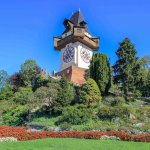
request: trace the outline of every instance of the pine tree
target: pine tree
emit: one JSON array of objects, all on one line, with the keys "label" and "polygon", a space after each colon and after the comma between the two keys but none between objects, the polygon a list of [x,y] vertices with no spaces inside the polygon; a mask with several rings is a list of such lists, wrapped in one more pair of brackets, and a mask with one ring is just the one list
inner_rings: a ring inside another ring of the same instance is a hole
[{"label": "pine tree", "polygon": [[106,55],[99,53],[97,53],[93,55],[91,62],[89,71],[90,77],[91,78],[95,80],[100,90],[102,95],[103,95],[107,94],[110,88],[111,84],[111,74],[109,61]]},{"label": "pine tree", "polygon": [[138,58],[136,56],[137,51],[136,50],[134,46],[128,38],[125,38],[120,44],[120,45],[117,51],[116,50],[116,54],[118,58],[118,59],[113,67],[114,71],[114,82],[116,83],[120,83],[122,87],[123,92],[126,99],[127,101],[127,96],[128,98],[129,94],[133,94],[136,90],[136,86],[137,78],[139,71],[139,66],[137,62]]}]

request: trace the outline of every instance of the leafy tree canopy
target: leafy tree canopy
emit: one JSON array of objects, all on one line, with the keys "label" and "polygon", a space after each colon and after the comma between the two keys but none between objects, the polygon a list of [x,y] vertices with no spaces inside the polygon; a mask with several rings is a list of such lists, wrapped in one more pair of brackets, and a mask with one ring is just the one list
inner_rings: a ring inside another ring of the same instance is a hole
[{"label": "leafy tree canopy", "polygon": [[49,107],[52,107],[54,104],[54,102],[57,97],[59,85],[56,83],[49,83],[47,87],[43,87],[43,86],[39,88],[35,91],[33,99],[32,98],[30,103],[35,107],[36,106],[41,106],[45,105]]},{"label": "leafy tree canopy", "polygon": [[29,87],[23,88],[25,87],[20,87],[19,89],[14,95],[13,101],[16,103],[18,103],[22,105],[28,104],[33,94],[32,89]]},{"label": "leafy tree canopy", "polygon": [[35,60],[29,59],[25,61],[25,63],[21,65],[21,72],[20,70],[22,80],[23,80],[25,86],[30,86],[34,84],[34,81],[36,77],[36,75],[40,73],[40,69],[37,64]]}]

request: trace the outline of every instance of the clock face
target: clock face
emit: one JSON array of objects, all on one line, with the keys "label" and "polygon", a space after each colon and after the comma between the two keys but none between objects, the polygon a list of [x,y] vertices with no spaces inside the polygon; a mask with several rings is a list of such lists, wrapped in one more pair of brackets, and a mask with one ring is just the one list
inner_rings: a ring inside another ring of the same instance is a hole
[{"label": "clock face", "polygon": [[89,63],[91,59],[91,57],[90,53],[87,49],[83,48],[81,48],[80,53],[80,55],[82,59],[85,63]]},{"label": "clock face", "polygon": [[66,64],[67,63],[73,60],[74,56],[74,47],[67,47],[64,52],[63,55],[63,60]]}]

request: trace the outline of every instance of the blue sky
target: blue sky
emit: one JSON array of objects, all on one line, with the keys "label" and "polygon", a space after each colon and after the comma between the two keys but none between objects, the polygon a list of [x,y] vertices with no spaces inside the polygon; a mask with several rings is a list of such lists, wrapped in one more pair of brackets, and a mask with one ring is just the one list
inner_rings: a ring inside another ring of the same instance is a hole
[{"label": "blue sky", "polygon": [[10,74],[16,72],[20,69],[20,65],[27,59],[31,58],[36,60],[39,65],[43,68],[46,68],[49,73],[53,70],[59,71],[60,62],[60,53],[54,50],[53,45],[53,37],[59,35],[63,32],[64,28],[62,23],[65,18],[70,18],[71,14],[80,8],[85,19],[92,34],[100,37],[100,47],[99,51],[108,55],[112,64],[115,62],[116,58],[115,52],[118,47],[118,43],[122,41],[125,37],[129,37],[135,45],[138,52],[137,56],[141,57],[146,55],[150,55],[150,1],[148,0],[89,0],[0,0],[0,70],[2,69],[6,70]]}]

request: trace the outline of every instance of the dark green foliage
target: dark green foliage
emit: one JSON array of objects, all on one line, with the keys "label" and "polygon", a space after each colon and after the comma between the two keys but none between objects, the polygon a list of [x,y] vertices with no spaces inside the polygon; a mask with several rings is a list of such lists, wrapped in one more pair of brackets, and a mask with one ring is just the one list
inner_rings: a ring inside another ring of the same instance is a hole
[{"label": "dark green foliage", "polygon": [[93,79],[89,78],[85,84],[81,87],[79,95],[79,99],[80,103],[82,103],[89,107],[95,104],[98,104],[101,100],[101,94],[97,84],[96,83]]},{"label": "dark green foliage", "polygon": [[46,85],[50,82],[50,78],[47,76],[42,74],[38,74],[35,79],[33,87],[33,90],[36,91],[36,89],[43,86],[48,86]]},{"label": "dark green foliage", "polygon": [[102,95],[103,95],[107,94],[110,88],[111,84],[111,74],[109,61],[106,55],[99,53],[93,55],[92,60],[90,66],[89,73],[90,71],[90,77],[94,79],[96,82],[100,90]]},{"label": "dark green foliage", "polygon": [[74,99],[75,95],[75,93],[73,85],[70,84],[68,80],[64,77],[62,77],[59,82],[60,88],[58,90],[58,94],[56,100],[54,101],[54,105],[53,109],[54,113],[60,114],[64,108],[64,107],[69,106]]},{"label": "dark green foliage", "polygon": [[86,122],[92,118],[92,110],[83,105],[79,104],[81,105],[78,105],[67,107],[63,110],[62,115],[61,122],[65,122],[75,125],[81,124]]},{"label": "dark green foliage", "polygon": [[115,74],[114,79],[115,83],[120,83],[122,86],[123,92],[126,99],[126,101],[128,97],[136,91],[136,87],[137,79],[139,72],[140,66],[137,62],[138,58],[136,56],[136,50],[134,46],[128,38],[125,38],[120,44],[120,45],[116,53],[116,54],[118,57],[118,59],[113,67],[114,68],[114,72]]},{"label": "dark green foliage", "polygon": [[16,126],[20,125],[24,122],[25,122],[26,117],[28,113],[28,109],[22,105],[19,105],[17,106],[12,109],[11,109],[3,114],[2,116],[3,122],[5,125],[9,125]]}]

